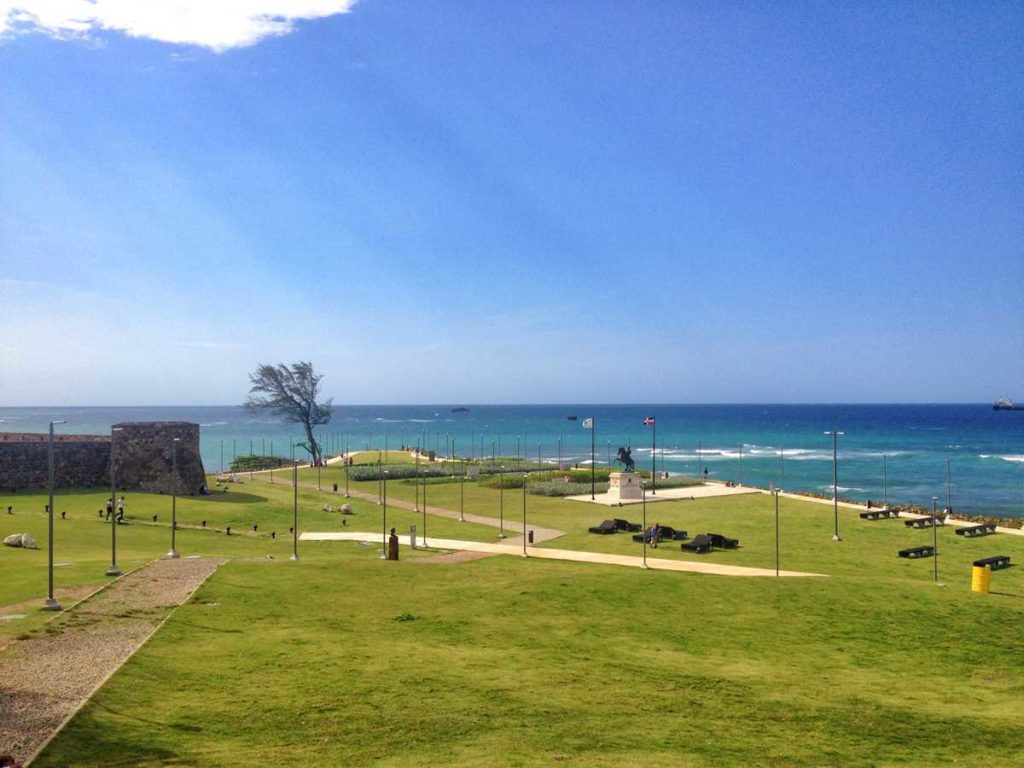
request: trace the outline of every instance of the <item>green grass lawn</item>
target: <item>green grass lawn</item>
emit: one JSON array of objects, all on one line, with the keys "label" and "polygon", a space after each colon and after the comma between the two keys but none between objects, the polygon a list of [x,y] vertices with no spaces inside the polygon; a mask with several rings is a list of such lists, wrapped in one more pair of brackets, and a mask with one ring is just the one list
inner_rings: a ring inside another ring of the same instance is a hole
[{"label": "green grass lawn", "polygon": [[[182,555],[288,559],[292,551],[293,491],[290,485],[247,482],[228,485],[229,491],[206,496],[177,498],[178,529],[176,547]],[[39,550],[0,548],[0,615],[25,614],[25,618],[0,621],[0,641],[34,628],[53,615],[37,611],[47,593],[48,571],[46,493],[5,494],[0,500],[3,511],[12,504],[15,515],[0,514],[3,537],[10,533],[29,533],[38,541]],[[111,526],[98,515],[110,492],[75,489],[55,494],[55,564],[55,589],[61,602],[68,603],[111,580],[104,574],[111,561]],[[171,498],[156,494],[126,493],[126,517],[130,524],[116,526],[117,560],[122,571],[129,571],[165,554],[170,549]],[[299,531],[348,530],[381,531],[383,509],[374,503],[299,488]],[[432,516],[428,521],[428,533],[437,537],[494,540],[497,533],[491,528]],[[422,516],[392,507],[388,509],[389,526],[405,532],[415,523],[422,530]],[[325,504],[337,508],[347,500],[354,514],[345,516],[346,527],[339,512],[323,512]],[[301,556],[316,555],[321,545],[317,543],[301,543]]]},{"label": "green grass lawn", "polygon": [[[301,544],[299,563],[287,562],[291,540],[268,541],[264,526],[286,531],[291,519],[292,488],[252,482],[213,497],[180,500],[179,520],[223,525],[259,520],[261,535],[227,536],[209,531],[181,531],[179,549],[232,558],[93,699],[35,765],[256,765],[452,765],[741,766],[1010,765],[1019,760],[1024,720],[1024,670],[1019,628],[1024,617],[1024,570],[1017,566],[993,574],[993,595],[970,593],[970,560],[999,552],[1024,560],[1024,539],[1003,535],[966,540],[939,528],[942,586],[932,584],[932,560],[899,560],[897,549],[931,541],[931,531],[906,530],[900,520],[866,522],[841,509],[842,543],[831,542],[832,510],[818,503],[781,501],[781,567],[829,574],[823,579],[734,578],[502,557],[455,564],[426,562],[404,548],[401,563],[378,561],[378,547],[338,541]],[[741,539],[741,549],[697,558],[667,544],[650,555],[771,567],[774,555],[773,501],[759,495],[649,505],[647,519],[697,532],[711,530]],[[640,521],[639,507],[612,508],[529,495],[528,520],[567,532],[546,546],[641,554],[628,535],[595,536],[585,529],[612,515]],[[101,575],[108,556],[109,527],[94,517],[103,495],[75,493],[83,514],[68,524],[79,560]],[[45,594],[45,550],[27,554],[0,550],[0,587],[0,603],[22,598],[30,573],[32,596]],[[168,528],[138,523],[119,529],[119,547],[140,563],[167,550]],[[301,530],[339,530],[340,518],[319,508],[344,501],[335,494],[301,488]],[[431,535],[493,541],[494,528],[431,517]],[[466,511],[497,516],[498,490],[466,484]],[[381,507],[353,498],[349,529],[379,531]],[[169,498],[132,494],[128,511],[137,517],[169,515]],[[458,509],[458,484],[431,483],[429,503]],[[18,517],[45,544],[43,514],[19,511]],[[522,491],[505,491],[506,515],[519,520]],[[421,516],[389,507],[389,517],[400,530]],[[389,497],[413,499],[413,485],[389,482]],[[24,498],[26,509],[45,503],[39,495]],[[24,575],[18,557],[36,558]],[[352,484],[373,494],[377,483]]]}]

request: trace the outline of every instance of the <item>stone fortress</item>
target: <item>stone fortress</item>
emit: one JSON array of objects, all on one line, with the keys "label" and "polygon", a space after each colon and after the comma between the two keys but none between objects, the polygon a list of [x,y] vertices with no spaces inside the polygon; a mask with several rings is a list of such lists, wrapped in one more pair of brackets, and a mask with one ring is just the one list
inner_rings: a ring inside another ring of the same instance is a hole
[{"label": "stone fortress", "polygon": [[[206,485],[205,472],[199,450],[199,424],[187,422],[168,421],[164,422],[129,422],[114,425],[113,457],[117,490],[156,492],[169,494],[174,490],[180,495],[195,495]],[[61,434],[54,437],[55,487],[110,487],[111,435],[81,435]],[[48,434],[0,433],[0,492],[46,488],[48,479]],[[173,439],[177,437],[177,476],[173,471]]]}]

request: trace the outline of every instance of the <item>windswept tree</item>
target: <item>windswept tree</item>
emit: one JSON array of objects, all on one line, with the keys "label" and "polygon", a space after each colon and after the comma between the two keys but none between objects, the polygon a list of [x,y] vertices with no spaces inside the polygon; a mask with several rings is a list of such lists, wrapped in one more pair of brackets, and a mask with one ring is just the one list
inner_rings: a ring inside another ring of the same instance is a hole
[{"label": "windswept tree", "polygon": [[321,449],[314,436],[314,427],[329,423],[332,415],[332,403],[330,399],[322,403],[317,403],[322,375],[315,374],[311,362],[298,362],[289,367],[282,363],[277,365],[261,364],[255,372],[249,374],[251,388],[244,406],[251,410],[269,410],[287,421],[303,425],[307,436],[307,442],[300,445],[308,450],[314,463],[321,460]]}]

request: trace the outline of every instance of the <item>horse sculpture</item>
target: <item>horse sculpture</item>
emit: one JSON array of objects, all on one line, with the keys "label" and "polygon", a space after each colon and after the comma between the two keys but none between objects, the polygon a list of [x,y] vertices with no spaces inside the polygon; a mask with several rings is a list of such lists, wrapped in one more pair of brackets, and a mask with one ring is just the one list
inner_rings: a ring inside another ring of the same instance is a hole
[{"label": "horse sculpture", "polygon": [[631,456],[631,451],[623,447],[619,447],[616,461],[624,466],[624,471],[631,472],[635,470],[635,463]]}]

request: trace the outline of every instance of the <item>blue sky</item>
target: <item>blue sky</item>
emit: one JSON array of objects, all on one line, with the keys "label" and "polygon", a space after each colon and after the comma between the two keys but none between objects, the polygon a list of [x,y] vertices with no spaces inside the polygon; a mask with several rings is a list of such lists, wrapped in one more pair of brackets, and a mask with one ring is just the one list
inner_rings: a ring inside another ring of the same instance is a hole
[{"label": "blue sky", "polygon": [[[7,26],[0,53],[0,405],[241,403],[257,363],[311,359],[338,403],[500,402],[953,402],[1024,396],[1024,8],[1016,3],[416,3],[364,0],[347,9],[344,0],[235,0],[225,5],[180,0],[187,15],[161,12],[167,4],[105,0],[59,19],[33,0],[0,0]],[[253,19],[246,7],[270,8],[273,16]]]}]

